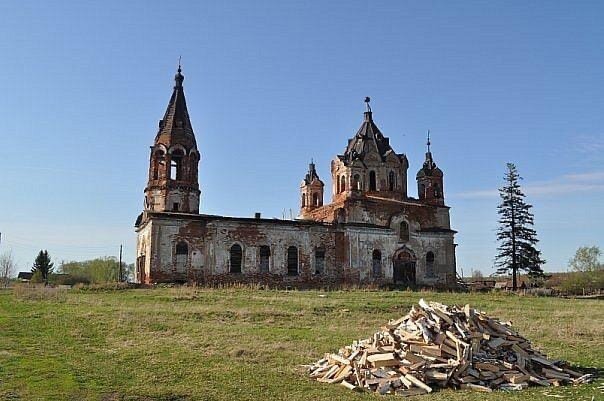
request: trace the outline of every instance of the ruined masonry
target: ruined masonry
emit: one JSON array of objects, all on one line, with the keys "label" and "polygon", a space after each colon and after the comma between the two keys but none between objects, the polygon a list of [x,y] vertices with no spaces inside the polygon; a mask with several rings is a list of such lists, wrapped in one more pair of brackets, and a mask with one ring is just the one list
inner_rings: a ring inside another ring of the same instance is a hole
[{"label": "ruined masonry", "polygon": [[253,282],[302,287],[333,285],[344,283],[370,283],[450,287],[456,284],[455,231],[450,228],[449,210],[444,201],[443,173],[437,166],[431,153],[429,140],[424,163],[416,175],[418,198],[408,196],[407,179],[408,161],[405,154],[397,154],[374,122],[369,102],[358,132],[349,140],[344,153],[335,157],[331,163],[332,202],[324,205],[324,185],[312,162],[300,186],[300,216],[295,220],[265,219],[258,215],[248,218],[200,214],[200,194],[198,168],[200,157],[186,104],[183,87],[184,77],[179,66],[172,95],[151,149],[148,182],[145,189],[144,210],[136,219],[137,245],[136,282],[148,284],[166,282],[195,282],[210,283]]}]

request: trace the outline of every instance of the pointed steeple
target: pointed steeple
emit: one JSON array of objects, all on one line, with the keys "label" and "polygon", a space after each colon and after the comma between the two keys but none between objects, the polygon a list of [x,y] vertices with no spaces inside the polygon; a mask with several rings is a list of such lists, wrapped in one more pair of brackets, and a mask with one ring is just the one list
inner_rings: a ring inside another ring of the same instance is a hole
[{"label": "pointed steeple", "polygon": [[319,177],[317,171],[316,173],[316,168],[313,160],[311,158],[311,162],[309,165],[309,169],[304,179],[305,184],[310,184],[315,180],[322,183],[322,182]]},{"label": "pointed steeple", "polygon": [[196,148],[196,142],[192,126],[187,108],[183,85],[184,77],[180,64],[175,75],[175,85],[165,113],[163,119],[159,121],[159,126],[158,133],[156,137],[156,143],[161,143],[167,146],[178,143],[188,149],[192,148]]}]

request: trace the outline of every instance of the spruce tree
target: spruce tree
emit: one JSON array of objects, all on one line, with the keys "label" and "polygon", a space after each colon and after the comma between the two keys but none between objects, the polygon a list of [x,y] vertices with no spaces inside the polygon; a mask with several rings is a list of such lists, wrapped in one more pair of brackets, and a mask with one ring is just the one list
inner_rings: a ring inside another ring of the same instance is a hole
[{"label": "spruce tree", "polygon": [[507,274],[512,273],[513,285],[513,290],[517,290],[517,275],[519,271],[525,271],[532,277],[544,276],[541,266],[546,261],[541,258],[541,253],[536,247],[538,241],[536,232],[533,228],[534,218],[531,212],[532,205],[528,204],[524,201],[525,196],[520,187],[519,183],[520,177],[514,164],[508,162],[505,178],[505,185],[499,189],[501,203],[498,207],[499,221],[500,225],[497,232],[497,239],[500,243],[495,261],[495,266],[498,274]]},{"label": "spruce tree", "polygon": [[33,266],[31,270],[34,274],[38,271],[45,284],[48,284],[48,279],[49,275],[53,272],[53,268],[54,264],[52,263],[49,255],[47,250],[41,250],[36,258]]}]

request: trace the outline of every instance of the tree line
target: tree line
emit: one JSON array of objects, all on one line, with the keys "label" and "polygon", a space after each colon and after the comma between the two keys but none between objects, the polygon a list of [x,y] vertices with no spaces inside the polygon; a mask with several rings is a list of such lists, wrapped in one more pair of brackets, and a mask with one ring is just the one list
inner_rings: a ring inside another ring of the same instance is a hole
[{"label": "tree line", "polygon": [[120,267],[118,260],[114,257],[108,256],[82,261],[78,261],[62,262],[56,272],[47,250],[40,250],[40,251],[33,264],[31,271],[33,273],[32,282],[72,285],[80,283],[83,284],[98,284],[112,282],[123,282],[128,281],[135,265],[123,263]]}]

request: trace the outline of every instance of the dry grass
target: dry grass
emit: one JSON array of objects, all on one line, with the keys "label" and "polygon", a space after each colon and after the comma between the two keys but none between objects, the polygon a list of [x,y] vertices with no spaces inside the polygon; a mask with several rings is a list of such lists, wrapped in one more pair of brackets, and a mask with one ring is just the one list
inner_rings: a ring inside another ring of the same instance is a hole
[{"label": "dry grass", "polygon": [[[30,290],[0,291],[0,399],[37,400],[231,400],[281,399],[290,401],[311,399],[378,400],[376,395],[352,393],[338,386],[320,384],[307,379],[300,367],[356,339],[369,336],[388,319],[401,316],[421,297],[450,304],[470,303],[494,316],[511,321],[551,357],[566,359],[582,367],[604,368],[604,303],[596,300],[568,300],[510,296],[398,291],[387,292],[360,290],[326,292],[314,291],[274,291],[231,287],[220,289],[180,287],[145,290],[62,291]],[[426,400],[490,400],[551,399],[545,392],[570,400],[590,400],[601,395],[596,384],[574,388],[532,389],[518,394],[496,393],[490,394],[444,391],[420,398]]]},{"label": "dry grass", "polygon": [[23,301],[40,301],[63,302],[67,299],[66,292],[68,290],[51,287],[46,287],[42,285],[35,286],[31,285],[18,285],[12,288],[13,294],[16,299]]}]

